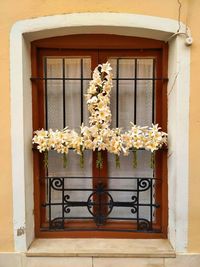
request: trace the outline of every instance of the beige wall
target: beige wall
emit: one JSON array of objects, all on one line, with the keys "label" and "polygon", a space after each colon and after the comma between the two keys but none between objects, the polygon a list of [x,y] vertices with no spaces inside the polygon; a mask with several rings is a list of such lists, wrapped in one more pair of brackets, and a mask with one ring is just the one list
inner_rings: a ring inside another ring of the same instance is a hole
[{"label": "beige wall", "polygon": [[[0,118],[1,126],[0,143],[1,141],[0,166],[1,173],[0,180],[0,251],[13,251],[12,216],[12,191],[11,168],[10,120],[10,102],[9,67],[9,35],[12,26],[16,21],[41,16],[77,12],[122,12],[142,14],[177,19],[178,13],[178,4],[176,0],[112,0],[108,1],[102,0],[75,0],[71,1],[67,0],[21,0],[17,1],[11,0],[1,0],[0,3],[0,67]],[[195,252],[200,252],[200,233],[198,235],[200,219],[200,200],[198,191],[200,187],[200,170],[198,169],[200,156],[200,141],[198,141],[198,134],[200,131],[200,107],[199,103],[200,91],[198,87],[200,83],[200,76],[198,71],[200,68],[200,62],[197,57],[200,56],[200,34],[198,25],[200,24],[200,4],[199,0],[182,0],[181,20],[191,28],[194,41],[192,48],[191,61],[191,78],[190,121],[190,152],[189,209],[189,250]]]}]

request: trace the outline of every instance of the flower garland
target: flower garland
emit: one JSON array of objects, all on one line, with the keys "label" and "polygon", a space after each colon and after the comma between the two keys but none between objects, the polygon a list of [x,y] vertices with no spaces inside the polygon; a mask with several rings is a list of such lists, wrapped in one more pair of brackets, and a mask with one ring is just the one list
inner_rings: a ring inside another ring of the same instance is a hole
[{"label": "flower garland", "polygon": [[131,122],[131,127],[129,131],[123,132],[121,128],[110,128],[111,121],[110,98],[110,94],[112,86],[112,75],[110,71],[112,70],[109,62],[97,66],[93,73],[93,80],[89,82],[89,87],[85,96],[87,101],[88,109],[90,114],[89,119],[89,126],[81,125],[80,128],[80,133],[78,133],[74,130],[70,130],[67,126],[64,130],[57,130],[53,131],[52,129],[46,130],[42,129],[34,132],[33,143],[37,145],[38,152],[48,152],[49,150],[53,150],[64,155],[65,162],[66,164],[66,156],[71,148],[72,149],[81,156],[80,161],[82,167],[84,163],[83,153],[85,149],[96,150],[98,151],[97,167],[101,168],[103,163],[101,156],[101,151],[106,150],[111,153],[116,155],[116,166],[120,167],[119,157],[121,153],[126,156],[133,150],[133,166],[136,167],[137,163],[137,158],[136,151],[139,149],[144,149],[152,152],[153,153],[167,143],[167,134],[161,131],[161,128],[154,124],[150,127],[146,126],[143,127],[135,125]]}]

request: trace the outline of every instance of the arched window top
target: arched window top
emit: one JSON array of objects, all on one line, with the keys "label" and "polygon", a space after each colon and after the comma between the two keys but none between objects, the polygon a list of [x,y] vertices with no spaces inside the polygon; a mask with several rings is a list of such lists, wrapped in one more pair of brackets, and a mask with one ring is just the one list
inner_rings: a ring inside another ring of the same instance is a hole
[{"label": "arched window top", "polygon": [[147,48],[152,49],[161,49],[168,45],[163,41],[146,38],[135,37],[110,34],[73,34],[75,35],[70,35],[55,37],[48,38],[37,40],[32,42],[32,45],[43,48],[51,48],[86,49],[94,49],[98,48],[103,49],[121,49],[119,48],[128,49],[143,49]]}]

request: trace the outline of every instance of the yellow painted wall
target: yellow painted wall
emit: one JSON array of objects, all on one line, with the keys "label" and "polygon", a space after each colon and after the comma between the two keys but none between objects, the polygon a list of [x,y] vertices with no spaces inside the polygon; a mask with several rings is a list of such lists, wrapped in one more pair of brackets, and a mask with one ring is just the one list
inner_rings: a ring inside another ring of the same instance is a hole
[{"label": "yellow painted wall", "polygon": [[[11,151],[10,128],[10,95],[9,72],[9,36],[12,25],[17,21],[42,16],[78,12],[122,12],[133,13],[156,16],[177,19],[178,13],[178,4],[176,0],[100,0],[29,0],[1,0],[0,3],[0,141],[1,145],[0,162],[0,251],[10,251],[14,250],[12,224],[12,191],[11,168]],[[181,0],[182,4],[181,16],[181,20],[191,28],[194,40],[191,57],[191,88],[190,111],[190,171],[189,192],[190,196],[189,207],[189,250],[193,252],[200,252],[200,235],[199,231],[200,217],[200,200],[199,196],[200,180],[200,171],[199,167],[200,153],[200,143],[199,139],[200,127],[200,104],[199,106],[200,91],[199,87],[200,81],[200,77],[199,73],[200,67],[200,32],[199,28],[200,22],[200,0]]]},{"label": "yellow painted wall", "polygon": [[200,68],[200,32],[199,28],[200,22],[200,1],[195,0],[190,1],[190,6],[188,14],[188,23],[192,30],[192,34],[194,39],[194,45],[192,46],[191,61],[191,69],[190,108],[190,166],[189,189],[189,250],[193,252],[197,251],[200,252],[200,232],[199,228],[200,224],[200,170],[199,166],[200,154],[200,107],[199,102],[200,96],[200,92],[199,88],[200,84],[200,74],[199,76]]}]

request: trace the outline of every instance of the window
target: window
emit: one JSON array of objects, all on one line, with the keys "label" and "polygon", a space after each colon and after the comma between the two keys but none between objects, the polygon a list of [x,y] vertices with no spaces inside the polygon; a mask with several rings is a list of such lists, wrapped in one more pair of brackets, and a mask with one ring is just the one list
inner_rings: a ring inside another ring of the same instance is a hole
[{"label": "window", "polygon": [[[48,169],[43,166],[43,155],[34,150],[35,223],[36,227],[36,236],[41,237],[147,237],[166,237],[167,227],[167,178],[166,151],[162,150],[156,153],[156,163],[154,169],[150,167],[150,153],[143,150],[138,152],[137,168],[132,168],[132,156],[121,157],[121,168],[115,168],[115,161],[113,156],[103,151],[103,167],[100,171],[96,166],[97,152],[85,151],[84,169],[79,166],[79,157],[71,151],[69,152],[67,169],[63,167],[62,156],[53,152],[49,152]],[[166,109],[167,45],[160,41],[131,37],[108,35],[74,35],[40,40],[32,42],[32,73],[33,95],[33,129],[48,128],[59,129],[68,126],[77,130],[82,122],[88,125],[88,114],[86,102],[84,96],[93,69],[100,63],[109,61],[113,68],[113,84],[111,99],[112,127],[121,127],[128,129],[130,120],[141,126],[149,125],[153,122],[159,123],[163,130],[166,130]]]}]

